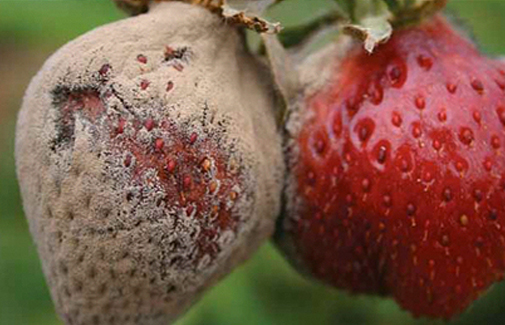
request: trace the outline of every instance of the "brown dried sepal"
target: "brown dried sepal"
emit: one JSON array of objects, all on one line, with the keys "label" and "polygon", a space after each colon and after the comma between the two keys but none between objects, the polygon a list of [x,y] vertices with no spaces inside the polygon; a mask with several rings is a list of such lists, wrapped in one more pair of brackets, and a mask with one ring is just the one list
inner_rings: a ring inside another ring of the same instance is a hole
[{"label": "brown dried sepal", "polygon": [[272,23],[267,21],[260,17],[256,16],[249,16],[243,11],[233,9],[225,5],[222,10],[222,14],[226,20],[237,26],[245,27],[251,30],[253,30],[259,33],[279,33],[281,29],[280,23]]},{"label": "brown dried sepal", "polygon": [[[272,23],[260,17],[259,14],[247,6],[244,8],[236,8],[233,1],[219,0],[113,0],[120,9],[131,15],[136,15],[147,12],[151,2],[164,2],[175,1],[184,2],[204,7],[210,11],[223,17],[226,21],[235,26],[240,27],[244,27],[259,33],[276,33],[280,32],[281,28],[279,23]],[[251,0],[251,3],[264,1],[269,4],[277,3],[283,0]],[[254,7],[252,3],[251,6]]]}]

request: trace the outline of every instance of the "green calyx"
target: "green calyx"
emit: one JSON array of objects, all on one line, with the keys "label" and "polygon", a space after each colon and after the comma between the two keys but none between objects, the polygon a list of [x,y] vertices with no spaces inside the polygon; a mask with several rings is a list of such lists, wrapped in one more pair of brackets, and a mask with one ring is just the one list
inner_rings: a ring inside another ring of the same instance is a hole
[{"label": "green calyx", "polygon": [[352,35],[363,41],[365,49],[371,53],[377,45],[388,40],[395,29],[418,24],[423,20],[433,15],[445,7],[448,0],[336,0],[340,6],[342,12],[347,18],[348,23],[344,24],[344,32]]}]

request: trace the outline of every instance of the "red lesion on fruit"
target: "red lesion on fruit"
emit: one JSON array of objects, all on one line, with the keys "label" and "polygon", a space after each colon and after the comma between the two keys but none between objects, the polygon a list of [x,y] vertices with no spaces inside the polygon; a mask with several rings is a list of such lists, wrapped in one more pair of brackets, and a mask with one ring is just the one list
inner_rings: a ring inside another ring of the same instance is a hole
[{"label": "red lesion on fruit", "polygon": [[[213,260],[221,250],[219,241],[222,234],[226,232],[238,233],[240,229],[240,215],[237,204],[247,204],[251,194],[243,189],[247,174],[242,166],[230,157],[230,150],[223,148],[222,134],[214,134],[210,131],[201,132],[166,117],[158,121],[153,115],[143,119],[129,115],[106,114],[106,106],[102,100],[99,91],[93,88],[70,91],[66,88],[58,88],[53,93],[54,103],[59,115],[56,124],[58,135],[54,141],[54,150],[60,143],[73,142],[75,138],[75,121],[79,118],[92,124],[101,132],[102,145],[110,154],[111,159],[106,161],[124,171],[121,175],[122,179],[114,179],[125,193],[125,200],[132,205],[132,212],[154,192],[164,194],[163,199],[155,201],[158,208],[164,201],[166,218],[173,218],[175,225],[183,218],[192,218],[198,225],[198,231],[195,238],[197,253],[191,261],[196,268],[204,256]],[[135,191],[126,190],[134,187]]]},{"label": "red lesion on fruit", "polygon": [[174,69],[180,72],[184,71],[184,63],[188,63],[188,62],[191,57],[191,51],[188,47],[184,47],[174,48],[171,46],[166,46],[164,53],[164,61],[169,63]]},{"label": "red lesion on fruit", "polygon": [[57,137],[54,141],[55,146],[61,143],[72,143],[75,135],[75,120],[77,116],[81,116],[85,119],[93,123],[104,113],[106,109],[102,100],[101,100],[99,91],[91,88],[87,89],[73,90],[72,91],[67,88],[59,88],[53,91],[54,103],[58,110],[59,115],[56,122],[56,126],[58,133]]},{"label": "red lesion on fruit", "polygon": [[113,135],[111,136],[116,136],[123,133],[127,122],[126,121],[124,118],[119,118],[119,120],[115,129],[115,131]]},{"label": "red lesion on fruit", "polygon": [[77,112],[81,112],[86,118],[92,122],[95,122],[99,116],[105,112],[105,108],[98,91],[90,89],[79,91],[73,91],[68,94],[67,101],[61,109],[63,113],[63,119],[67,120],[71,118],[69,116]]},{"label": "red lesion on fruit", "polygon": [[110,64],[106,63],[105,65],[104,63],[98,71],[98,73],[101,79],[107,79],[109,76],[112,69],[112,67]]},{"label": "red lesion on fruit", "polygon": [[188,52],[188,48],[187,47],[183,47],[175,49],[174,48],[170,46],[166,46],[165,49],[164,53],[164,57],[165,61],[168,61],[176,59],[183,59]]},{"label": "red lesion on fruit", "polygon": [[150,83],[148,80],[144,79],[140,82],[140,86],[141,90],[145,90],[149,87]]},{"label": "red lesion on fruit", "polygon": [[168,81],[167,83],[166,90],[168,92],[170,92],[174,87],[174,83],[172,81]]},{"label": "red lesion on fruit", "polygon": [[145,127],[147,131],[152,131],[153,129],[156,125],[156,124],[153,119],[153,118],[150,117],[146,119],[144,123],[144,127]]},{"label": "red lesion on fruit", "polygon": [[[240,195],[243,183],[242,171],[230,170],[228,156],[211,135],[192,132],[186,127],[182,127],[168,120],[158,121],[149,118],[142,123],[140,121],[127,124],[126,128],[131,128],[129,136],[114,137],[110,139],[114,154],[118,156],[127,151],[133,158],[131,163],[132,167],[131,177],[127,185],[142,189],[145,185],[147,175],[154,170],[156,176],[149,179],[150,184],[165,194],[163,200],[168,216],[169,210],[177,211],[176,215],[171,214],[172,218],[178,219],[188,217],[198,220],[201,228],[196,241],[198,253],[194,261],[195,267],[206,254],[213,260],[221,250],[217,240],[226,231],[239,232],[239,217],[236,212],[235,204]],[[159,137],[154,138],[150,144],[139,140],[139,133],[143,129],[149,132],[153,130],[154,126],[161,132]],[[110,125],[115,125],[117,121],[108,121]]]},{"label": "red lesion on fruit", "polygon": [[175,63],[171,65],[173,66],[172,67],[176,70],[180,72],[182,72],[184,70],[184,66],[180,63]]},{"label": "red lesion on fruit", "polygon": [[148,60],[146,56],[142,54],[138,54],[137,57],[137,61],[143,64],[147,64],[147,62]]}]

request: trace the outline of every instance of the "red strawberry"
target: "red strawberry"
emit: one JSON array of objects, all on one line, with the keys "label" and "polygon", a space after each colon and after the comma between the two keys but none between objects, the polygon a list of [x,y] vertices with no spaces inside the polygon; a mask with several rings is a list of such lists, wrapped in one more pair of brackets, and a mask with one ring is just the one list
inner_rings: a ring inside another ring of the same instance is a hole
[{"label": "red strawberry", "polygon": [[462,311],[494,282],[501,279],[505,270],[505,92],[505,71],[500,64],[483,56],[472,43],[460,34],[440,15],[419,25],[396,31],[388,42],[380,45],[371,56],[356,41],[347,47],[344,55],[339,50],[319,55],[320,66],[331,70],[331,77],[305,91],[305,98],[287,124],[291,139],[288,145],[288,160],[291,172],[286,191],[287,213],[278,232],[281,245],[296,262],[315,277],[334,286],[356,293],[391,295],[404,308],[419,316],[450,318]]}]

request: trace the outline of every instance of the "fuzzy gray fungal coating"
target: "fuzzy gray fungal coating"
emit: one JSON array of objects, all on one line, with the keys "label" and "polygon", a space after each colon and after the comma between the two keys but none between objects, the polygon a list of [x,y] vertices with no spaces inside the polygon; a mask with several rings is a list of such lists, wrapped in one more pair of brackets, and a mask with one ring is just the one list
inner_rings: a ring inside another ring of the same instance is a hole
[{"label": "fuzzy gray fungal coating", "polygon": [[[299,163],[298,159],[300,152],[298,138],[303,126],[309,121],[314,118],[313,111],[309,109],[307,99],[312,97],[317,92],[327,85],[339,70],[340,63],[354,42],[352,38],[346,35],[342,35],[334,42],[315,52],[310,52],[304,48],[299,49],[299,53],[286,51],[276,36],[266,35],[264,39],[269,61],[276,85],[282,95],[287,107],[286,119],[284,123],[284,129],[283,146],[285,154],[286,174],[283,192],[283,203],[282,212],[278,218],[274,237],[274,241],[279,250],[294,267],[307,278],[311,278],[311,274],[297,250],[297,238],[292,235],[299,220],[299,212],[305,203],[299,193],[299,183],[296,175],[291,171]],[[332,67],[328,69],[328,62],[332,62]]]},{"label": "fuzzy gray fungal coating", "polygon": [[24,208],[56,309],[66,324],[165,324],[176,319],[209,287],[250,256],[271,234],[280,206],[283,171],[281,140],[275,124],[275,100],[268,72],[245,48],[239,33],[203,8],[175,2],[157,4],[149,13],[101,27],[67,44],[48,60],[29,86],[18,119],[16,139],[16,161]]}]

